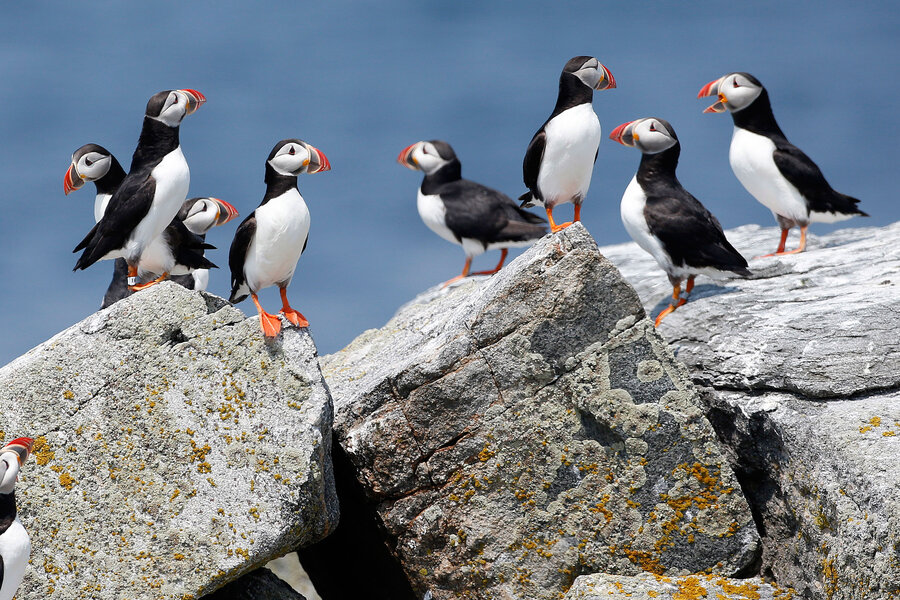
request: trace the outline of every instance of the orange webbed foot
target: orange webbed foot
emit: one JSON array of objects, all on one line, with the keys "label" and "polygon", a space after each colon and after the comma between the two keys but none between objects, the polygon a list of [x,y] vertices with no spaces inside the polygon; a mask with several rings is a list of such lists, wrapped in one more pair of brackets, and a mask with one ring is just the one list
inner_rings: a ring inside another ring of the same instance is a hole
[{"label": "orange webbed foot", "polygon": [[168,273],[163,273],[162,275],[155,279],[145,283],[141,284],[129,285],[128,289],[133,292],[139,291],[150,287],[159,283],[168,278]]},{"label": "orange webbed foot", "polygon": [[282,313],[294,326],[301,328],[309,327],[309,322],[300,312],[290,307],[285,307],[282,309]]},{"label": "orange webbed foot", "polygon": [[554,233],[558,232],[572,225],[574,223],[572,222],[566,222],[564,223],[556,225],[557,224],[555,224],[551,226],[551,231]]},{"label": "orange webbed foot", "polygon": [[281,327],[281,321],[278,316],[267,313],[263,311],[259,313],[261,329],[266,338],[274,338],[279,334]]}]

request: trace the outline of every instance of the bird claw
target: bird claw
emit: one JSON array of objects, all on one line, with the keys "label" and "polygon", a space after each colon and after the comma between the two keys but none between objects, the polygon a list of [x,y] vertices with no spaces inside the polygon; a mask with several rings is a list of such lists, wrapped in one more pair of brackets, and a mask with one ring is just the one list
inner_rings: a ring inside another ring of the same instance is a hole
[{"label": "bird claw", "polygon": [[297,327],[302,328],[309,327],[309,321],[298,311],[289,307],[287,307],[282,309],[281,313],[287,318],[287,320]]}]

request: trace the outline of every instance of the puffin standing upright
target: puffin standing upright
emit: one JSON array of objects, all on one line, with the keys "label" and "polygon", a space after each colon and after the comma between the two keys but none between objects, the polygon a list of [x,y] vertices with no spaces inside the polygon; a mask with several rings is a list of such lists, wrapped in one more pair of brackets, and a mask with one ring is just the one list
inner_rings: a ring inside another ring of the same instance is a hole
[{"label": "puffin standing upright", "polygon": [[22,437],[13,440],[0,448],[0,600],[12,600],[23,579],[26,567],[30,556],[31,546],[29,535],[17,517],[16,513],[15,486],[20,469],[31,453],[33,442],[32,438]]},{"label": "puffin standing upright", "polygon": [[560,77],[558,98],[552,114],[536,133],[528,146],[523,163],[523,179],[529,191],[519,197],[523,207],[542,205],[546,210],[551,230],[556,232],[568,226],[571,222],[556,225],[552,213],[555,206],[570,202],[574,204],[574,221],[580,221],[581,205],[588,191],[601,137],[600,123],[592,107],[593,91],[616,88],[616,82],[610,71],[595,58],[587,56],[577,56],[567,62]]},{"label": "puffin standing upright", "polygon": [[[735,175],[749,193],[773,212],[781,228],[781,238],[777,251],[764,257],[802,252],[805,248],[807,229],[811,222],[833,223],[857,216],[869,216],[857,207],[859,200],[836,191],[829,185],[818,166],[801,150],[789,142],[775,120],[767,90],[754,76],[743,72],[733,72],[709,83],[699,91],[698,98],[717,95],[719,100],[702,112],[708,113],[730,111],[734,124],[734,131],[730,147],[729,160]],[[785,246],[789,230],[795,226],[800,226],[801,236],[798,248],[785,252]]]},{"label": "puffin standing upright", "polygon": [[[611,132],[610,138],[626,146],[637,147],[643,154],[638,170],[626,189],[620,207],[623,224],[634,241],[652,256],[665,271],[673,288],[673,300],[658,316],[655,322],[657,328],[666,316],[687,302],[698,272],[717,279],[732,274],[745,277],[750,275],[746,260],[727,240],[717,219],[681,185],[675,173],[680,153],[680,144],[672,127],[665,119],[645,118],[622,124]],[[681,281],[687,277],[684,296],[680,295]]]},{"label": "puffin standing upright", "polygon": [[277,143],[267,158],[265,169],[266,193],[260,205],[237,228],[229,253],[229,262],[232,280],[232,289],[229,302],[238,303],[251,296],[259,314],[261,328],[265,337],[276,337],[281,328],[281,321],[277,316],[265,312],[256,296],[261,289],[274,285],[279,287],[283,305],[281,311],[287,319],[297,327],[308,327],[309,323],[301,313],[290,307],[285,291],[293,277],[297,263],[307,244],[310,225],[310,215],[306,204],[297,187],[297,176],[302,173],[312,174],[330,170],[331,166],[326,156],[315,147],[298,139],[286,139]]},{"label": "puffin standing upright", "polygon": [[473,275],[494,274],[502,268],[510,247],[527,246],[546,233],[546,221],[516,205],[512,199],[500,192],[461,177],[461,164],[451,146],[442,140],[419,141],[407,147],[398,155],[398,162],[409,169],[423,171],[425,176],[418,191],[417,206],[421,218],[428,227],[445,240],[461,245],[465,251],[466,259],[462,274],[445,282],[444,286],[470,275],[471,260],[488,249],[502,248],[500,261],[493,270],[477,272]]},{"label": "puffin standing upright", "polygon": [[172,221],[186,198],[190,178],[189,169],[179,144],[179,127],[184,117],[194,112],[206,99],[200,92],[189,89],[158,92],[148,101],[139,142],[133,156],[130,170],[110,199],[103,217],[74,250],[83,250],[74,270],[85,269],[98,260],[122,257],[127,261],[129,288],[133,291],[147,287],[167,277],[169,273],[162,273],[158,279],[137,286],[138,264],[145,249]]},{"label": "puffin standing upright", "polygon": [[[215,266],[204,257],[204,249],[213,248],[204,242],[205,234],[214,226],[223,225],[238,215],[237,210],[229,203],[216,198],[199,197],[186,200],[176,216],[161,234],[149,244],[142,255],[138,268],[139,276],[169,272],[174,281],[189,289],[205,290],[208,282],[208,269]],[[114,156],[108,150],[96,144],[86,144],[73,153],[72,162],[64,177],[64,190],[66,194],[81,188],[86,182],[94,182],[97,189],[94,209],[97,222],[103,217],[108,201],[124,179],[125,173]],[[127,285],[127,265],[124,259],[116,258],[113,277],[100,308],[104,308],[132,294]]]}]

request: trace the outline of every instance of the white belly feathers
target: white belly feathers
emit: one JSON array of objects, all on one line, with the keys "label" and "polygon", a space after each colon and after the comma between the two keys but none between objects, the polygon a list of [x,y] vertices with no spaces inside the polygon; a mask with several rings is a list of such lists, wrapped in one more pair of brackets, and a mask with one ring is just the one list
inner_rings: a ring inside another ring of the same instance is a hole
[{"label": "white belly feathers", "polygon": [[729,160],[736,177],[750,194],[774,213],[791,219],[801,224],[809,223],[809,216],[806,201],[799,192],[780,172],[774,161],[775,144],[768,138],[735,126],[729,154]]},{"label": "white belly feathers", "polygon": [[4,566],[2,586],[0,586],[0,600],[11,600],[22,581],[29,558],[31,549],[29,536],[19,520],[15,519],[8,529],[0,537],[0,553],[4,558]]},{"label": "white belly feathers", "polygon": [[249,288],[255,292],[272,285],[287,286],[291,281],[310,229],[310,216],[307,205],[297,189],[291,189],[280,196],[272,199],[256,209],[256,231],[248,250],[244,268],[245,275]]},{"label": "white belly feathers", "polygon": [[417,207],[420,217],[427,227],[442,238],[456,244],[460,243],[456,238],[452,231],[447,227],[445,220],[446,207],[438,195],[427,195],[423,194],[420,187],[417,197]]},{"label": "white belly feathers", "polygon": [[545,125],[546,143],[537,180],[538,188],[543,196],[545,205],[551,206],[562,203],[583,200],[589,188],[596,154],[601,138],[601,129],[599,121],[590,103],[584,103],[563,112],[552,119]]},{"label": "white belly feathers", "polygon": [[667,273],[675,274],[672,260],[659,241],[650,232],[644,213],[646,202],[646,196],[635,175],[624,192],[620,206],[621,217],[626,230],[633,240],[644,250],[650,254]]}]

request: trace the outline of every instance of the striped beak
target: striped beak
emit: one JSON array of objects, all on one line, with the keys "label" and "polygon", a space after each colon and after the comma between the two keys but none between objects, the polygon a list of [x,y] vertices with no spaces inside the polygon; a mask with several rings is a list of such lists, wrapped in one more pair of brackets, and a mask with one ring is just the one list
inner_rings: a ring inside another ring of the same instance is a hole
[{"label": "striped beak", "polygon": [[710,82],[703,87],[698,94],[698,98],[708,97],[709,96],[718,95],[718,101],[704,110],[703,113],[716,113],[725,112],[727,100],[723,94],[719,93],[719,86],[724,77],[720,78]]},{"label": "striped beak", "polygon": [[310,160],[309,164],[307,166],[307,173],[310,174],[331,170],[331,166],[329,161],[325,155],[320,150],[309,144],[305,144],[309,152]]},{"label": "striped beak", "polygon": [[596,90],[603,90],[616,88],[616,82],[614,77],[607,67],[602,64],[598,63],[598,71],[604,75],[593,88]]},{"label": "striped beak", "polygon": [[419,170],[419,166],[414,157],[413,156],[413,150],[422,142],[417,142],[403,149],[398,156],[397,161],[400,164],[412,170]]},{"label": "striped beak", "polygon": [[219,212],[214,226],[220,226],[239,216],[239,214],[235,207],[226,201],[216,198],[210,198],[211,201],[217,205]]},{"label": "striped beak", "polygon": [[188,99],[188,102],[185,115],[193,114],[206,100],[205,96],[197,90],[189,89],[182,89],[178,91],[186,95]]},{"label": "striped beak", "polygon": [[20,467],[25,462],[31,453],[34,442],[33,438],[21,437],[13,440],[0,448],[0,454],[7,452],[12,452],[17,454]]},{"label": "striped beak", "polygon": [[634,139],[633,130],[634,124],[638,121],[630,121],[632,122],[627,122],[620,125],[613,130],[610,135],[610,139],[626,146],[633,147],[634,145]]},{"label": "striped beak", "polygon": [[64,177],[64,192],[67,196],[69,193],[78,189],[84,185],[84,181],[77,173],[73,162],[67,170]]}]

